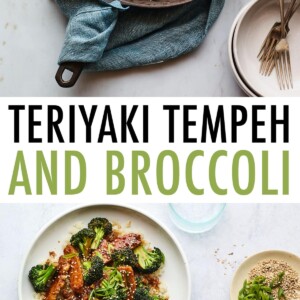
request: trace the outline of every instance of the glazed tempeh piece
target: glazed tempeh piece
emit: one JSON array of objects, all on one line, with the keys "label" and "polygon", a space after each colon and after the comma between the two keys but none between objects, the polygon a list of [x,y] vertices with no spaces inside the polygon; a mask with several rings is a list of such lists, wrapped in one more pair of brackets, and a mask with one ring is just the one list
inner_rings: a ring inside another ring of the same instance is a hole
[{"label": "glazed tempeh piece", "polygon": [[51,286],[49,291],[46,297],[46,300],[57,300],[57,298],[61,291],[65,285],[67,276],[65,275],[59,275],[56,279]]},{"label": "glazed tempeh piece", "polygon": [[127,300],[133,300],[134,298],[134,294],[136,290],[136,283],[133,269],[129,266],[121,266],[117,268],[118,270],[122,275],[123,280],[125,285],[127,288]]},{"label": "glazed tempeh piece", "polygon": [[70,263],[70,269],[69,273],[70,279],[70,286],[72,290],[78,293],[80,293],[80,292],[84,285],[83,273],[80,260],[79,255],[75,248],[71,245],[67,245],[63,252],[66,254],[75,254],[75,256],[69,259]]},{"label": "glazed tempeh piece", "polygon": [[141,244],[142,241],[141,236],[140,234],[130,233],[125,235],[124,235],[117,238],[111,243],[114,248],[115,249],[117,250],[127,248],[133,249],[137,247]]},{"label": "glazed tempeh piece", "polygon": [[58,265],[58,271],[59,275],[67,275],[69,271],[71,264],[70,266],[70,261],[62,256],[59,258]]},{"label": "glazed tempeh piece", "polygon": [[70,265],[69,261],[62,256],[59,258],[58,265],[58,274],[59,274],[55,281],[52,284],[48,293],[46,297],[46,300],[56,300],[58,296],[63,288],[65,286],[68,273],[70,269]]}]

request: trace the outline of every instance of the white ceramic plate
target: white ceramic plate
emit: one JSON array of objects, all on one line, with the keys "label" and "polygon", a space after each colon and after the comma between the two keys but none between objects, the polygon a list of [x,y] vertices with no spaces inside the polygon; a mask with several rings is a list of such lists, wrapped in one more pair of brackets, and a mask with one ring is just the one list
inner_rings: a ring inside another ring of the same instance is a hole
[{"label": "white ceramic plate", "polygon": [[229,36],[228,43],[228,49],[229,61],[236,80],[241,89],[249,96],[252,97],[257,97],[259,96],[255,94],[255,92],[251,90],[249,86],[244,82],[237,69],[233,51],[233,42],[236,29],[238,23],[241,19],[244,14],[252,4],[253,3],[249,3],[243,8],[237,16],[233,23]]},{"label": "white ceramic plate", "polygon": [[243,286],[245,279],[248,279],[248,274],[257,264],[259,262],[266,259],[275,259],[284,261],[288,263],[294,270],[300,274],[300,258],[297,256],[288,252],[283,251],[271,250],[272,251],[267,251],[259,253],[250,257],[243,262],[234,275],[231,287],[230,294],[230,300],[237,300],[239,292]]},{"label": "white ceramic plate", "polygon": [[[24,260],[21,270],[19,280],[19,300],[34,300],[34,293],[28,278],[28,273],[31,267],[46,260],[49,255],[49,251],[55,251],[58,255],[62,253],[63,243],[67,240],[69,231],[76,223],[81,222],[86,226],[91,219],[98,216],[106,217],[111,221],[116,221],[121,224],[124,231],[141,233],[148,242],[162,250],[166,256],[166,261],[162,277],[162,281],[167,288],[171,300],[191,300],[191,286],[187,260],[180,246],[172,234],[162,225],[147,214],[138,210],[125,206],[103,204],[86,206],[74,209],[60,216],[45,226],[37,236]],[[127,221],[132,221],[131,228],[126,228]]]},{"label": "white ceramic plate", "polygon": [[279,12],[278,1],[270,0],[257,0],[251,5],[242,17],[236,28],[236,32],[234,38],[234,55],[238,69],[245,82],[247,82],[248,86],[258,94],[265,96],[280,96],[284,97],[293,96],[300,96],[300,31],[298,30],[300,25],[300,10],[297,11],[290,23],[290,31],[288,38],[292,63],[293,78],[294,84],[294,89],[281,91],[277,81],[275,72],[269,77],[265,77],[259,74],[260,63],[257,58],[261,45],[274,23],[280,19]]}]

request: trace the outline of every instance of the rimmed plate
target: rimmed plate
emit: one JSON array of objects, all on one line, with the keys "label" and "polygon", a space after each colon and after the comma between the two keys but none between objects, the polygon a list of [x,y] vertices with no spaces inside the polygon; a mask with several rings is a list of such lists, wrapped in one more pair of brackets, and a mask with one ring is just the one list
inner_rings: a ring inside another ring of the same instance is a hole
[{"label": "rimmed plate", "polygon": [[280,20],[278,2],[271,0],[257,0],[249,7],[237,25],[234,40],[234,45],[233,49],[237,67],[243,79],[253,91],[263,96],[280,96],[284,97],[289,96],[300,96],[300,59],[298,59],[298,51],[300,47],[300,31],[298,30],[300,23],[300,10],[297,11],[290,23],[290,31],[288,38],[290,49],[293,73],[294,89],[286,90],[280,90],[275,73],[274,71],[270,77],[265,77],[259,74],[260,63],[257,58],[261,45],[271,28],[276,21]]},{"label": "rimmed plate", "polygon": [[228,41],[228,49],[229,61],[236,80],[241,89],[249,96],[252,97],[257,97],[260,96],[256,94],[243,80],[237,68],[234,56],[233,49],[233,42],[236,29],[238,23],[241,19],[244,14],[252,4],[251,2],[244,7],[236,17],[231,28]]},{"label": "rimmed plate", "polygon": [[[99,216],[105,217],[112,221],[118,222],[125,231],[142,233],[144,238],[154,246],[158,247],[166,254],[166,261],[162,275],[162,282],[166,287],[171,300],[191,299],[191,288],[190,275],[187,260],[179,244],[174,236],[163,225],[148,214],[129,206],[125,206],[108,204],[98,204],[79,207],[65,213],[53,220],[42,229],[35,239],[26,256],[21,268],[18,288],[19,300],[34,300],[34,293],[28,278],[28,273],[31,267],[46,260],[49,256],[49,251],[55,251],[59,256],[62,252],[64,242],[69,238],[68,234],[70,230],[76,223],[81,222],[85,225],[93,218]],[[129,221],[131,221],[131,228],[125,228]]]},{"label": "rimmed plate", "polygon": [[190,2],[194,0],[121,0],[122,4],[130,6],[133,6],[147,8],[163,8],[177,6],[185,4]]},{"label": "rimmed plate", "polygon": [[268,251],[265,251],[254,255],[245,260],[240,266],[237,270],[233,278],[230,293],[230,300],[237,300],[239,292],[243,286],[244,281],[249,277],[248,275],[251,270],[256,266],[258,262],[268,259],[272,259],[281,260],[287,262],[296,272],[300,274],[300,258],[293,254],[288,252],[277,250],[272,250]]}]

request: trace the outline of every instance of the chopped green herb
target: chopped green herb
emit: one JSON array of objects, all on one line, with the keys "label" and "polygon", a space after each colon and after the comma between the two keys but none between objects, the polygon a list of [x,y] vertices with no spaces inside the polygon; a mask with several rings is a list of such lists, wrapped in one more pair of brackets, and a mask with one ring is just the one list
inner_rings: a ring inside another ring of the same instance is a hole
[{"label": "chopped green herb", "polygon": [[74,257],[78,256],[78,253],[69,253],[71,254],[67,254],[63,256],[63,258],[68,259],[74,258]]},{"label": "chopped green herb", "polygon": [[273,289],[281,286],[282,284],[283,278],[285,274],[286,273],[282,272],[278,274],[277,277],[274,278],[270,284],[270,287]]},{"label": "chopped green herb", "polygon": [[284,273],[285,272],[281,272],[274,278],[270,284],[271,285],[267,285],[266,278],[262,276],[258,276],[253,279],[254,280],[248,281],[246,279],[243,285],[243,288],[240,290],[238,300],[274,300],[272,293],[274,289],[279,288],[278,291],[278,298],[279,300],[286,299],[285,294],[284,296],[284,291],[281,286],[283,281]]},{"label": "chopped green herb", "polygon": [[281,288],[279,288],[278,293],[278,298],[279,300],[284,299],[286,299],[284,292],[285,291]]}]

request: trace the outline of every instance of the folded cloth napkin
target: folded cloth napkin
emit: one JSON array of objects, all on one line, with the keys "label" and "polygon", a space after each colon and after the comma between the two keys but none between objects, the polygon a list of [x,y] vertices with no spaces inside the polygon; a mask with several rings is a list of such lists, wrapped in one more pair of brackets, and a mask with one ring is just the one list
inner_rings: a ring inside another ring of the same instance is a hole
[{"label": "folded cloth napkin", "polygon": [[102,0],[56,0],[62,11],[69,19],[64,45],[59,60],[59,64],[66,62],[80,62],[85,63],[85,69],[93,71],[116,70],[157,63],[174,58],[189,52],[198,47],[219,15],[223,7],[225,0],[196,0],[184,5],[170,8],[156,9],[147,9],[132,7],[125,9],[118,0],[107,3]]}]

